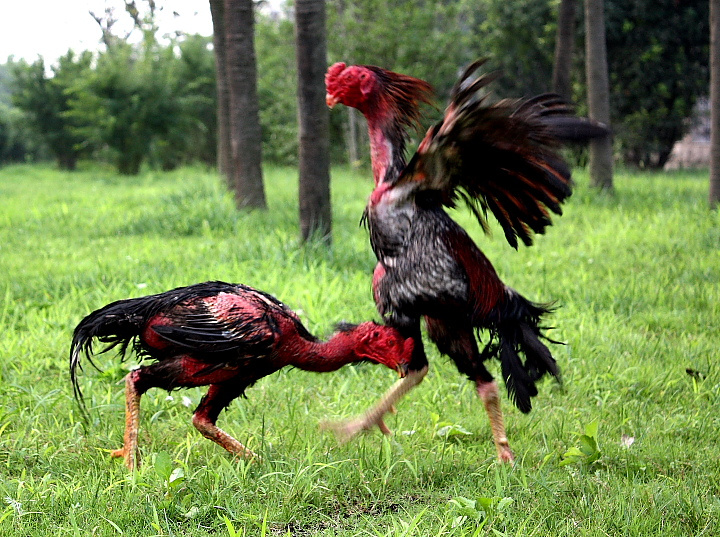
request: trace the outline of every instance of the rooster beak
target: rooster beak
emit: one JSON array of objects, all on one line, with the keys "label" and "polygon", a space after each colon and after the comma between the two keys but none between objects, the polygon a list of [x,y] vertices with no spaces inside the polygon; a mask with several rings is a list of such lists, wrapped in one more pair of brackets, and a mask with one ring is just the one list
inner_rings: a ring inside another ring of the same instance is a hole
[{"label": "rooster beak", "polygon": [[327,106],[331,109],[339,102],[339,99],[329,93],[326,93],[326,102]]},{"label": "rooster beak", "polygon": [[396,371],[398,372],[400,378],[404,378],[407,374],[409,369],[409,365],[410,364],[406,363],[404,364],[400,364],[396,367]]}]

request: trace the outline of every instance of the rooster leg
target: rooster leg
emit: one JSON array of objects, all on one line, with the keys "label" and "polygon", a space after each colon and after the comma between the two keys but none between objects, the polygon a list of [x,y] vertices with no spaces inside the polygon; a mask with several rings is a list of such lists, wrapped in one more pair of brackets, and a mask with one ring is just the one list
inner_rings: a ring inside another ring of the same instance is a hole
[{"label": "rooster leg", "polygon": [[489,418],[494,441],[497,451],[499,460],[504,463],[514,461],[514,455],[509,445],[504,426],[499,394],[497,383],[494,381],[486,381],[479,379],[476,382],[477,393],[483,403]]},{"label": "rooster leg", "polygon": [[370,429],[374,426],[378,426],[382,433],[386,435],[393,434],[383,421],[383,417],[389,412],[395,412],[395,404],[406,394],[423,380],[428,371],[427,365],[421,369],[409,372],[406,377],[396,382],[384,395],[375,406],[367,411],[361,416],[347,421],[337,422],[322,422],[319,427],[324,430],[332,430],[338,438],[341,443],[346,443],[362,431]]},{"label": "rooster leg", "polygon": [[135,385],[135,380],[136,372],[133,371],[125,377],[126,413],[126,420],[124,436],[124,444],[122,448],[112,451],[111,456],[117,458],[124,458],[125,464],[130,471],[139,466],[140,462],[138,448],[139,410],[141,394],[137,389]]},{"label": "rooster leg", "polygon": [[236,389],[230,390],[218,384],[212,384],[193,415],[192,422],[196,429],[206,438],[216,443],[228,451],[244,458],[260,458],[257,454],[247,448],[233,437],[219,428],[215,424],[221,410],[227,406],[230,402],[238,396]]}]

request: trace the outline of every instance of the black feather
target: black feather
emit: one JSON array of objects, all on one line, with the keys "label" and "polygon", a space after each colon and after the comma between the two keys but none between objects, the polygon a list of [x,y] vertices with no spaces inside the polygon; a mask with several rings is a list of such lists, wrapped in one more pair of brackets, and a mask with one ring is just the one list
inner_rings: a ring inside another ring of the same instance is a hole
[{"label": "black feather", "polygon": [[[249,321],[240,315],[234,322],[223,323],[205,310],[201,300],[221,293],[240,294],[255,302],[260,310],[271,309],[277,314],[285,315],[294,322],[299,335],[310,341],[317,341],[316,337],[309,333],[292,311],[276,298],[269,294],[241,284],[233,284],[217,281],[211,281],[178,288],[154,295],[116,301],[87,315],[75,329],[71,345],[69,365],[74,394],[79,403],[83,399],[77,376],[78,369],[82,368],[81,359],[83,355],[92,366],[99,369],[92,357],[94,353],[93,341],[97,340],[105,344],[102,353],[118,348],[122,360],[131,346],[140,359],[150,358],[155,359],[161,351],[146,347],[139,338],[148,321],[163,311],[180,319],[177,323],[166,326],[154,326],[153,330],[169,342],[180,347],[199,349],[220,363],[226,358],[226,354],[242,347],[253,347],[253,352],[259,354],[269,349],[271,343],[263,340]],[[264,315],[263,319],[272,331],[274,322],[271,315]]]},{"label": "black feather", "polygon": [[502,374],[509,397],[520,411],[527,413],[532,409],[531,398],[538,394],[536,382],[548,373],[560,382],[560,372],[556,362],[547,346],[540,339],[544,338],[540,324],[542,317],[552,311],[549,306],[531,302],[509,288],[496,321],[491,329],[493,337],[483,352],[483,359],[494,355],[500,359]]}]

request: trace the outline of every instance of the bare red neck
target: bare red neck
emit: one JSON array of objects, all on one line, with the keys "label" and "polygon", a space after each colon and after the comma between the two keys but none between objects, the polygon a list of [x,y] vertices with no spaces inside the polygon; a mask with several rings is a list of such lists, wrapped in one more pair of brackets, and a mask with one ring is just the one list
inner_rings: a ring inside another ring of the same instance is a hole
[{"label": "bare red neck", "polygon": [[390,109],[384,110],[372,110],[365,109],[361,111],[367,120],[370,145],[372,167],[375,185],[396,179],[406,165],[405,150],[406,134],[401,124]]},{"label": "bare red neck", "polygon": [[277,353],[285,365],[291,365],[303,370],[321,372],[334,371],[347,364],[364,360],[355,353],[356,343],[351,332],[342,332],[335,334],[328,342],[307,340],[298,334],[290,327],[282,327],[283,339],[278,346]]}]

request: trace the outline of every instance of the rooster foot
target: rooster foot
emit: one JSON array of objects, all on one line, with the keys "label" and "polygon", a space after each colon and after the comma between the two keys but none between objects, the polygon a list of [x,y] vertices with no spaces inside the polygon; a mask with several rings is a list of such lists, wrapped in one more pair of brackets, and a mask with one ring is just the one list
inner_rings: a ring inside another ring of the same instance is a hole
[{"label": "rooster foot", "polygon": [[392,432],[382,418],[372,419],[368,419],[368,416],[361,417],[345,421],[331,422],[320,422],[320,430],[329,430],[334,433],[340,444],[345,444],[362,432],[371,430],[376,425],[384,435],[392,435]]},{"label": "rooster foot", "polygon": [[124,458],[125,466],[131,471],[135,469],[140,466],[139,456],[135,453],[131,453],[131,451],[124,447],[118,449],[112,450],[110,453],[111,458]]},{"label": "rooster foot", "polygon": [[246,459],[244,460],[259,462],[263,462],[263,458],[251,450],[241,445],[243,447],[237,451],[233,449],[225,448],[237,458]]},{"label": "rooster foot", "polygon": [[514,453],[512,451],[509,446],[498,446],[498,456],[499,462],[503,463],[513,463],[515,459]]}]

